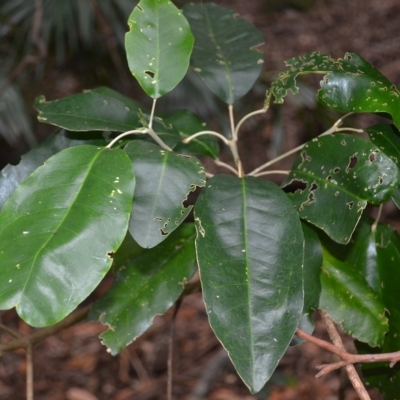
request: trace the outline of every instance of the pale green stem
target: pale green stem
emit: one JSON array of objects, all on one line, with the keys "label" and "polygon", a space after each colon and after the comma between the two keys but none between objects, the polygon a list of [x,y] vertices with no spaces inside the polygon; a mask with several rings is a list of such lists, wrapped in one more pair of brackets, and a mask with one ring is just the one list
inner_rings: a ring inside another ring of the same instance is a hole
[{"label": "pale green stem", "polygon": [[235,135],[234,135],[237,139],[239,131],[244,122],[248,119],[256,115],[265,113],[268,109],[269,108],[263,108],[263,109],[252,112],[246,115],[240,120],[235,129]]},{"label": "pale green stem", "polygon": [[214,161],[216,165],[224,167],[235,173],[235,175],[238,175],[238,171],[230,165],[223,162],[218,159],[215,159]]},{"label": "pale green stem", "polygon": [[381,217],[383,207],[382,203],[379,207],[378,214],[374,222],[371,227],[371,232],[374,233],[375,233],[376,230],[379,223],[379,221]]},{"label": "pale green stem", "polygon": [[273,170],[271,171],[267,171],[261,172],[257,174],[253,175],[257,177],[258,177],[266,175],[277,174],[289,175],[290,171],[282,170]]},{"label": "pale green stem", "polygon": [[244,172],[243,168],[239,155],[237,145],[237,141],[235,140],[230,140],[228,144],[230,148],[236,165],[238,170],[238,177],[240,178],[244,177]]},{"label": "pale green stem", "polygon": [[149,127],[150,131],[152,129],[152,125],[154,117],[156,103],[157,99],[153,99],[153,102],[150,116],[149,123]]},{"label": "pale green stem", "polygon": [[114,144],[124,137],[133,134],[144,134],[148,133],[148,129],[144,128],[145,129],[137,129],[125,132],[119,135],[114,139],[105,147],[110,148],[111,148]]},{"label": "pale green stem", "polygon": [[229,114],[229,118],[231,130],[231,134],[232,140],[236,141],[237,139],[235,127],[234,120],[233,109],[233,105],[231,104],[228,105]]},{"label": "pale green stem", "polygon": [[150,136],[158,145],[166,150],[171,151],[173,150],[156,134],[156,133],[150,126],[147,133],[150,135]]},{"label": "pale green stem", "polygon": [[221,134],[217,132],[211,131],[202,131],[188,137],[181,141],[184,143],[188,143],[193,139],[200,136],[208,134],[211,135],[215,136],[222,140],[225,144],[229,146],[230,141],[225,137]]}]

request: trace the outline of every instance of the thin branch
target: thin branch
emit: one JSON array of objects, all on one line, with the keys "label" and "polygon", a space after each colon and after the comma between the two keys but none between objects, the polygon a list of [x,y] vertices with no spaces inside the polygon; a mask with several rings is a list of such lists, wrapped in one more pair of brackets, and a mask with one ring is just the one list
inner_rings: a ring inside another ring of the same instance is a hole
[{"label": "thin branch", "polygon": [[[349,365],[346,365],[345,368],[349,378],[355,390],[359,396],[361,400],[371,400],[369,395],[355,368],[353,364]],[[327,328],[328,333],[334,345],[344,350],[344,346],[341,338],[331,318],[325,313],[321,313]]]},{"label": "thin branch", "polygon": [[34,380],[33,365],[33,348],[32,344],[29,343],[26,349],[27,353],[26,357],[27,361],[26,382],[26,396],[27,400],[34,400],[34,391],[33,384]]},{"label": "thin branch", "polygon": [[6,332],[13,337],[18,339],[22,337],[22,335],[16,331],[2,324],[0,324],[0,329]]},{"label": "thin branch", "polygon": [[255,175],[254,176],[258,177],[266,175],[277,174],[289,175],[290,171],[284,170],[273,170],[271,171],[267,171],[261,172]]},{"label": "thin branch", "polygon": [[197,132],[197,133],[190,136],[182,140],[182,142],[186,144],[188,143],[195,138],[207,134],[215,136],[222,140],[225,144],[229,146],[230,142],[228,139],[221,134],[217,132],[213,131],[206,130],[206,131]]},{"label": "thin branch", "polygon": [[235,136],[237,139],[239,131],[244,122],[248,119],[256,115],[265,113],[268,109],[269,108],[264,108],[250,113],[246,115],[240,120],[235,129]]},{"label": "thin branch", "polygon": [[124,137],[133,134],[144,134],[148,133],[148,129],[144,128],[145,129],[137,129],[128,131],[123,133],[119,135],[115,138],[105,147],[110,148],[114,145],[114,144]]},{"label": "thin branch", "polygon": [[172,150],[157,134],[150,126],[147,132],[149,135],[159,146],[168,151],[172,151]]},{"label": "thin branch", "polygon": [[231,136],[233,141],[237,141],[236,131],[234,121],[233,109],[233,105],[231,104],[229,104],[228,107],[229,113],[229,117],[231,132]]},{"label": "thin branch", "polygon": [[168,368],[167,391],[167,400],[172,400],[172,390],[173,368],[173,348],[174,334],[176,319],[179,310],[182,302],[182,298],[180,298],[176,301],[175,305],[171,323],[169,336],[168,355]]},{"label": "thin branch", "polygon": [[223,162],[218,159],[215,159],[214,161],[216,165],[226,168],[233,172],[236,175],[238,175],[238,170],[237,170],[228,164],[227,164]]},{"label": "thin branch", "polygon": [[383,206],[383,204],[379,205],[378,214],[374,222],[371,227],[372,234],[373,232],[374,234],[376,230],[380,220],[382,212]]},{"label": "thin branch", "polygon": [[154,117],[155,109],[155,108],[157,100],[158,99],[153,99],[152,107],[149,121],[149,128],[151,131],[152,127]]},{"label": "thin branch", "polygon": [[37,330],[31,334],[27,335],[21,335],[21,338],[13,340],[9,342],[0,345],[0,357],[9,352],[14,351],[21,348],[27,349],[30,345],[32,346],[57,333],[62,330],[67,328],[85,319],[92,305],[87,306],[77,310],[69,315],[63,320],[56,324],[55,325]]}]

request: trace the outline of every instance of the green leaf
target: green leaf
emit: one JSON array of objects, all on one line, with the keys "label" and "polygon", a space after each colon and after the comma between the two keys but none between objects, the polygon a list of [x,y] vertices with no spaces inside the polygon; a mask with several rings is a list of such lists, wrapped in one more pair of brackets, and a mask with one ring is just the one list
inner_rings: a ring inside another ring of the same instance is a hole
[{"label": "green leaf", "polygon": [[[165,119],[164,122],[171,125],[179,131],[181,140],[190,136],[201,131],[209,130],[209,127],[196,115],[187,110],[182,110]],[[195,154],[217,158],[219,153],[219,147],[217,137],[210,135],[204,135],[192,140],[187,144],[182,143],[181,141],[174,147],[173,146],[174,151],[183,154]]]},{"label": "green leaf", "polygon": [[191,65],[212,91],[216,95],[228,104],[232,104],[250,90],[261,72],[263,64],[263,55],[254,48],[264,43],[263,34],[247,21],[239,18],[234,11],[211,3],[187,4],[183,9],[185,15],[189,22],[196,39],[191,59]]},{"label": "green leaf", "polygon": [[112,150],[89,145],[84,145],[66,149],[50,158],[16,189],[4,206],[0,214],[0,269],[2,276],[0,283],[0,309],[7,309],[16,306],[19,314],[26,322],[34,326],[46,326],[58,322],[71,312],[98,284],[111,266],[111,254],[117,250],[126,233],[134,188],[134,176],[131,163],[125,152],[119,149]]},{"label": "green leaf", "polygon": [[95,304],[90,317],[99,320],[110,328],[100,336],[113,355],[118,353],[151,326],[153,318],[157,315],[165,313],[173,304],[183,291],[185,281],[191,278],[196,268],[194,239],[195,231],[193,224],[185,224],[180,227],[155,249],[143,250],[142,254],[130,260],[123,269],[119,271],[113,286],[102,299]]},{"label": "green leaf", "polygon": [[144,141],[133,141],[124,148],[132,161],[136,177],[135,199],[129,225],[129,229],[134,239],[144,248],[151,248],[163,241],[168,235],[182,223],[191,210],[193,206],[186,206],[185,202],[189,193],[193,191],[198,187],[203,187],[205,183],[205,172],[200,162],[197,158],[185,155],[181,155],[164,150],[157,146]]},{"label": "green leaf", "polygon": [[291,172],[284,186],[288,190],[295,190],[289,195],[298,210],[300,217],[310,222],[325,231],[333,240],[344,244],[348,243],[367,203],[378,204],[388,201],[395,191],[399,181],[399,171],[394,162],[370,142],[358,137],[341,134],[329,135],[314,139],[305,145],[296,159]]},{"label": "green leaf", "polygon": [[321,83],[321,88],[318,92],[318,98],[321,102],[338,111],[345,112],[383,112],[391,115],[397,127],[400,128],[400,115],[398,111],[400,104],[400,93],[397,87],[361,57],[353,53],[346,53],[343,59],[334,59],[327,54],[322,54],[318,52],[313,52],[284,62],[290,69],[281,73],[276,81],[271,84],[270,92],[275,98],[275,103],[282,103],[289,90],[296,95],[299,90],[296,81],[297,76],[305,74],[320,74],[325,75]]},{"label": "green leaf", "polygon": [[323,250],[323,262],[321,278],[322,290],[320,300],[320,308],[331,316],[335,322],[341,324],[344,330],[353,337],[372,346],[381,345],[388,330],[388,320],[385,315],[385,307],[376,293],[370,287],[365,279],[353,265],[346,261],[340,261],[325,249]]},{"label": "green leaf", "polygon": [[[373,271],[375,276],[375,281],[379,283],[377,290],[386,308],[389,320],[389,331],[386,336],[382,347],[378,349],[374,349],[362,344],[357,344],[357,348],[365,353],[385,353],[398,351],[400,347],[400,324],[399,301],[398,293],[400,285],[400,276],[398,272],[400,263],[400,237],[393,228],[386,225],[379,224],[375,232],[370,229],[363,246],[358,245],[354,252],[358,251],[362,253],[361,259],[367,261],[368,265],[363,265],[358,263],[362,271]],[[398,364],[391,368],[385,363],[376,363],[372,364],[363,364],[362,369],[364,377],[369,384],[376,387],[384,394],[386,399],[397,399],[400,392],[400,367]],[[372,257],[367,257],[372,254]]]},{"label": "green leaf", "polygon": [[154,99],[161,97],[173,89],[183,78],[187,71],[194,40],[187,20],[177,8],[168,0],[141,0],[132,12],[128,20],[129,30],[125,37],[125,46],[130,70],[145,92]]},{"label": "green leaf", "polygon": [[106,142],[104,139],[90,133],[90,138],[84,139],[81,134],[79,139],[75,138],[72,133],[61,130],[47,139],[47,140],[31,150],[21,157],[21,161],[16,165],[7,165],[0,173],[0,209],[4,204],[5,202],[18,185],[28,177],[33,171],[44,163],[44,161],[56,153],[66,148],[84,144],[92,144],[101,146],[105,146]]},{"label": "green leaf", "polygon": [[100,87],[95,89],[86,91],[82,93],[73,95],[57,100],[46,102],[43,96],[37,98],[35,102],[35,107],[39,112],[38,121],[58,126],[71,131],[109,131],[122,132],[138,128],[142,126],[138,116],[141,106],[137,102],[122,95],[106,87]]},{"label": "green leaf", "polygon": [[252,392],[259,392],[269,379],[287,348],[299,323],[303,308],[303,235],[301,225],[297,214],[287,197],[280,188],[271,182],[252,177],[241,178],[225,175],[217,175],[208,181],[195,206],[195,217],[197,232],[196,245],[204,298],[208,315],[212,328],[228,353],[238,373]]}]

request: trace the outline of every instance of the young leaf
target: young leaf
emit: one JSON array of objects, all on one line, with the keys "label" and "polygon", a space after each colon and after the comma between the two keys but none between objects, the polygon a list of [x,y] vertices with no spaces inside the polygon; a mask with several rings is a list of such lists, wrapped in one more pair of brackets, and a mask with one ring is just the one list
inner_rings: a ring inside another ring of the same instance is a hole
[{"label": "young leaf", "polygon": [[320,300],[320,308],[330,315],[335,322],[341,324],[344,330],[351,336],[372,346],[381,345],[388,330],[388,320],[385,315],[385,306],[374,291],[370,287],[364,278],[354,266],[348,262],[339,260],[324,248],[323,257],[323,262],[321,278],[322,290]]},{"label": "young leaf", "polygon": [[5,202],[18,185],[30,175],[33,171],[44,163],[44,161],[56,153],[66,148],[84,144],[91,144],[101,146],[105,146],[106,142],[103,138],[95,135],[91,135],[91,138],[85,139],[81,138],[77,140],[71,133],[61,130],[47,139],[46,141],[37,146],[21,157],[21,161],[16,165],[7,165],[0,173],[0,209],[4,204]]},{"label": "young leaf", "polygon": [[107,347],[111,350],[111,354],[115,355],[151,326],[153,318],[157,315],[165,313],[173,304],[183,291],[185,281],[191,278],[196,268],[194,238],[195,240],[195,230],[193,224],[183,224],[155,249],[144,250],[140,255],[128,261],[123,269],[118,272],[114,285],[101,300],[95,304],[90,316],[93,319],[98,319],[110,328],[100,336]]},{"label": "young leaf", "polygon": [[182,79],[186,73],[189,65],[190,56],[193,46],[194,39],[187,21],[180,11],[168,0],[141,0],[132,12],[128,20],[129,30],[125,37],[125,46],[130,70],[145,92],[154,99],[159,98],[174,88]]},{"label": "young leaf", "polygon": [[321,83],[321,88],[318,93],[318,98],[321,102],[338,111],[345,112],[383,112],[391,115],[397,127],[400,128],[400,115],[398,111],[400,104],[400,91],[384,76],[361,57],[353,53],[346,53],[343,59],[333,59],[329,55],[315,52],[297,57],[285,62],[291,69],[281,73],[276,81],[271,84],[270,92],[275,98],[275,103],[282,103],[289,90],[294,94],[299,93],[296,81],[297,76],[303,74],[320,74],[325,75]]},{"label": "young leaf", "polygon": [[0,281],[0,309],[7,309],[16,306],[19,314],[29,325],[38,326],[52,325],[65,317],[96,287],[111,266],[111,254],[117,250],[126,233],[134,188],[134,176],[129,158],[123,150],[100,148],[88,144],[66,149],[50,158],[16,189],[4,206],[0,214],[0,269],[2,277]]},{"label": "young leaf", "polygon": [[252,177],[241,178],[225,175],[217,175],[208,181],[195,206],[195,217],[197,232],[196,245],[204,298],[208,315],[212,328],[227,351],[237,371],[252,392],[258,392],[269,379],[288,346],[299,323],[303,309],[303,233],[298,216],[292,205],[280,188],[271,182]]},{"label": "young leaf", "polygon": [[[369,228],[369,234],[365,235],[364,246],[357,245],[353,250],[355,255],[357,251],[361,253],[361,257],[358,257],[357,267],[362,271],[373,271],[375,276],[374,280],[378,283],[377,288],[379,294],[385,306],[389,320],[389,331],[386,336],[382,347],[375,349],[359,343],[357,347],[361,352],[368,353],[384,353],[398,351],[400,348],[400,315],[398,311],[399,298],[398,293],[400,285],[400,276],[398,272],[400,263],[400,238],[394,229],[386,225],[379,224],[375,232],[372,232]],[[400,388],[400,367],[397,365],[391,368],[386,363],[362,364],[363,374],[367,382],[371,385],[376,387],[389,399],[393,399],[397,398]],[[365,260],[367,264],[359,262]]]},{"label": "young leaf", "polygon": [[263,55],[254,48],[264,43],[263,35],[251,24],[245,20],[238,18],[234,11],[211,3],[200,4],[187,4],[183,9],[185,15],[189,22],[196,39],[191,59],[191,65],[212,91],[216,95],[228,104],[232,104],[250,90],[262,70],[263,62]]},{"label": "young leaf", "polygon": [[151,248],[163,241],[171,232],[179,226],[193,208],[184,204],[189,193],[193,191],[198,187],[203,187],[205,183],[205,172],[199,160],[194,157],[181,155],[161,149],[160,147],[144,141],[136,140],[128,144],[125,149],[132,161],[136,177],[135,199],[129,225],[129,229],[134,239],[144,248]]},{"label": "young leaf", "polygon": [[[186,110],[182,110],[165,119],[165,123],[171,125],[178,130],[181,138],[182,139],[186,138],[198,132],[209,129],[206,124],[196,115]],[[176,152],[184,154],[195,154],[217,158],[219,153],[219,147],[217,137],[210,135],[204,135],[192,140],[187,144],[180,142],[173,148]]]},{"label": "young leaf", "polygon": [[295,190],[289,195],[298,210],[300,217],[310,222],[325,231],[333,240],[344,244],[348,243],[367,203],[378,204],[388,201],[395,191],[399,181],[399,171],[395,163],[370,142],[358,137],[340,134],[334,136],[330,135],[314,139],[305,145],[296,159],[291,172],[284,186],[287,190]]},{"label": "young leaf", "polygon": [[35,102],[35,108],[39,111],[38,120],[45,123],[54,125],[72,131],[111,131],[122,132],[134,129],[142,126],[138,116],[140,107],[143,111],[143,108],[137,102],[118,93],[106,87],[100,87],[95,89],[86,91],[82,93],[73,95],[57,100],[46,102],[43,96],[37,98]]}]

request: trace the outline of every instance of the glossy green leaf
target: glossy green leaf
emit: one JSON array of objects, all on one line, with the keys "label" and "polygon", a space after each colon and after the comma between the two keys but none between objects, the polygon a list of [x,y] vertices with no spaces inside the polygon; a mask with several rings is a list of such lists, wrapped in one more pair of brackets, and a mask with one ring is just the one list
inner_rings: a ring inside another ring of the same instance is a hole
[{"label": "glossy green leaf", "polygon": [[21,157],[21,161],[16,165],[7,165],[0,173],[0,209],[4,204],[5,202],[18,185],[28,177],[33,171],[44,163],[44,161],[56,153],[66,148],[84,144],[92,144],[101,146],[105,146],[107,144],[104,138],[91,134],[89,138],[83,139],[82,134],[78,140],[72,133],[61,130],[49,138],[44,142],[37,146]]},{"label": "glossy green leaf", "polygon": [[323,262],[321,278],[322,290],[320,300],[320,308],[328,314],[337,323],[341,324],[344,330],[353,337],[372,346],[381,345],[388,330],[388,320],[385,314],[385,306],[382,302],[377,294],[370,287],[365,279],[353,265],[346,261],[341,261],[335,257],[325,249],[323,252]]},{"label": "glossy green leaf", "polygon": [[130,71],[138,81],[145,92],[154,99],[159,98],[174,88],[182,79],[186,73],[189,65],[190,56],[193,46],[194,39],[187,21],[180,11],[168,0],[141,0],[132,12],[128,20],[129,30],[125,37],[125,45]]},{"label": "glossy green leaf", "polygon": [[139,256],[129,260],[124,268],[119,271],[113,286],[102,299],[95,304],[91,314],[91,318],[98,319],[110,328],[100,336],[113,355],[118,353],[151,326],[153,319],[156,315],[163,314],[171,307],[183,291],[185,281],[189,280],[196,270],[195,251],[194,241],[195,237],[195,230],[193,224],[185,224],[180,227],[155,249],[144,250]]},{"label": "glossy green leaf", "polygon": [[57,100],[47,102],[43,96],[37,98],[35,102],[35,108],[39,111],[38,120],[45,123],[55,125],[71,131],[111,131],[122,132],[141,127],[142,125],[139,119],[139,109],[142,108],[137,102],[118,93],[106,87],[100,87],[95,89],[86,91],[82,93],[73,95]]},{"label": "glossy green leaf", "polygon": [[228,104],[232,104],[250,90],[261,72],[263,64],[263,55],[254,48],[264,43],[263,34],[247,21],[238,17],[234,11],[211,3],[194,4],[188,3],[183,9],[185,15],[189,22],[196,39],[191,59],[191,65],[212,91],[216,95]]},{"label": "glossy green leaf", "polygon": [[341,134],[329,135],[314,139],[305,145],[295,161],[284,188],[294,192],[289,194],[301,217],[325,231],[331,238],[339,243],[348,243],[367,203],[379,204],[389,200],[399,183],[399,171],[395,163],[378,148],[370,142],[358,137]]},{"label": "glossy green leaf", "polygon": [[[181,140],[201,131],[209,130],[209,127],[196,115],[186,110],[182,110],[165,119],[165,123],[173,126],[179,132]],[[183,154],[195,154],[217,158],[219,153],[219,147],[217,138],[212,135],[204,135],[192,140],[187,144],[185,144],[180,141],[173,149],[177,152]]]},{"label": "glossy green leaf", "polygon": [[111,266],[111,253],[116,251],[126,234],[134,187],[134,176],[131,163],[125,152],[119,149],[112,150],[89,145],[84,145],[66,149],[50,158],[17,188],[5,204],[0,214],[0,269],[2,276],[0,283],[0,309],[7,309],[16,306],[18,314],[28,323],[34,326],[44,326],[53,324],[65,317],[96,287]]},{"label": "glossy green leaf", "polygon": [[338,111],[345,112],[383,112],[391,115],[397,127],[400,128],[400,115],[398,111],[400,104],[400,92],[397,87],[361,57],[353,53],[346,53],[343,59],[334,59],[327,54],[322,54],[318,52],[314,52],[299,56],[285,62],[290,69],[281,73],[276,81],[271,84],[270,92],[275,98],[275,103],[282,103],[289,90],[296,95],[299,90],[296,81],[297,76],[305,74],[320,74],[325,75],[321,83],[321,88],[318,93],[318,98],[321,102]]},{"label": "glossy green leaf", "polygon": [[198,187],[203,187],[205,183],[205,172],[200,162],[197,158],[164,150],[160,147],[144,141],[133,141],[124,148],[132,161],[136,177],[135,199],[129,225],[129,229],[134,239],[144,248],[151,248],[163,241],[168,235],[182,223],[191,210],[193,206],[186,206],[185,202],[189,193],[193,191]]},{"label": "glossy green leaf", "polygon": [[[383,345],[378,349],[361,344],[356,345],[358,349],[365,353],[386,353],[400,350],[400,325],[399,298],[398,294],[400,285],[400,276],[399,272],[400,258],[400,238],[394,229],[386,225],[379,224],[375,232],[371,232],[371,224],[368,235],[364,235],[366,239],[363,245],[355,243],[354,254],[357,251],[361,253],[361,260],[365,260],[369,263],[365,265],[358,260],[358,266],[362,272],[367,271],[371,277],[370,271],[374,271],[374,282],[379,283],[377,290],[385,306],[389,320],[389,331],[385,337]],[[375,363],[373,364],[363,364],[362,369],[364,377],[369,384],[376,387],[384,394],[386,399],[397,399],[400,392],[400,366],[396,365],[394,368],[390,368],[387,363]]]},{"label": "glossy green leaf", "polygon": [[228,353],[237,371],[252,392],[258,392],[269,379],[287,348],[299,323],[303,309],[303,234],[298,216],[289,200],[279,187],[271,182],[252,177],[241,178],[225,175],[217,175],[208,181],[195,206],[195,218],[197,231],[196,246],[204,299],[210,323],[214,331]]}]

